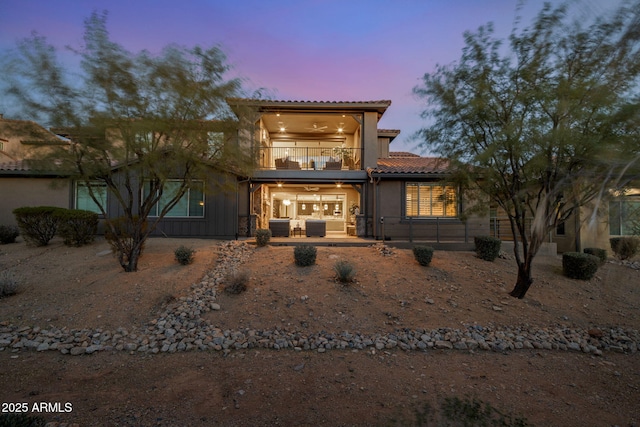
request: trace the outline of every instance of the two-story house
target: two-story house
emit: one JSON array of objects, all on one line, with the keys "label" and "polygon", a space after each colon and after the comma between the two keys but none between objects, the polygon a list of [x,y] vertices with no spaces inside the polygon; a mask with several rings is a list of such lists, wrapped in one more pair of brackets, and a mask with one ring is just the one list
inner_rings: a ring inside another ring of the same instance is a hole
[{"label": "two-story house", "polygon": [[[275,236],[287,235],[296,232],[302,234],[340,237],[349,235],[372,236],[373,200],[373,188],[367,170],[376,167],[379,158],[388,157],[389,144],[400,132],[396,130],[378,130],[377,123],[392,101],[342,102],[283,101],[233,99],[228,102],[234,110],[242,112],[241,122],[247,115],[251,116],[241,131],[247,133],[242,140],[250,141],[248,149],[252,150],[256,160],[256,169],[252,176],[243,180],[239,188],[240,199],[238,205],[242,235],[249,228],[271,228]],[[320,225],[319,232],[306,224]]]}]

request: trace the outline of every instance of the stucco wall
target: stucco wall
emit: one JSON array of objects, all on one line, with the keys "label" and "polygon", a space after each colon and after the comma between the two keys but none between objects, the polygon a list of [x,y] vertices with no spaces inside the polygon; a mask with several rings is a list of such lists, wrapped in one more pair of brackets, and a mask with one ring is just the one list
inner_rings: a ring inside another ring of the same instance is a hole
[{"label": "stucco wall", "polygon": [[5,225],[16,225],[15,219],[12,212],[15,208],[27,206],[54,206],[58,207],[69,208],[70,194],[70,181],[58,179],[50,178],[10,177],[0,177],[0,224]]}]

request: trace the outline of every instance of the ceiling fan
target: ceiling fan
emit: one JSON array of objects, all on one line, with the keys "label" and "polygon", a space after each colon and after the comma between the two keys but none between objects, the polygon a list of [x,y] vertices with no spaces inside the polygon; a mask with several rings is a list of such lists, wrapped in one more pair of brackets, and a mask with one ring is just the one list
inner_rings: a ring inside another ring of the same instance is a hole
[{"label": "ceiling fan", "polygon": [[304,128],[312,132],[324,132],[325,128],[326,130],[328,126],[318,126],[317,123],[313,123],[312,127],[310,127]]}]

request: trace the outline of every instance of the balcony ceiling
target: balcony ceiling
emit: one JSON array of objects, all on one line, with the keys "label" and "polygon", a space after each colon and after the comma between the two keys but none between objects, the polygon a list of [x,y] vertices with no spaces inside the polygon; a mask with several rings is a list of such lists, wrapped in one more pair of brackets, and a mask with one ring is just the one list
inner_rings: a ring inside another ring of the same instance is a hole
[{"label": "balcony ceiling", "polygon": [[339,132],[339,128],[342,127],[342,133],[347,134],[352,134],[358,129],[359,124],[352,115],[334,114],[324,114],[303,113],[299,114],[266,114],[262,116],[263,121],[267,129],[270,134],[277,134],[282,133],[280,128],[284,126],[286,134],[291,134],[309,136],[317,136],[320,138],[328,136],[336,136]]}]

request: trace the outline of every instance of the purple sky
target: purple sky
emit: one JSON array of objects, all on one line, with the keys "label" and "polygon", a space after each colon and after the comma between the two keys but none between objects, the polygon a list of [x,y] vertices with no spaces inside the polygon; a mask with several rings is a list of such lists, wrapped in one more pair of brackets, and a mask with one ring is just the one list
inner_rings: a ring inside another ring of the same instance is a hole
[{"label": "purple sky", "polygon": [[[412,95],[412,89],[426,72],[433,72],[435,64],[449,64],[460,57],[463,44],[463,32],[493,21],[497,35],[507,37],[514,23],[518,0],[226,0],[126,0],[0,0],[0,51],[14,47],[17,40],[27,37],[35,30],[56,46],[81,46],[84,20],[94,11],[109,11],[107,26],[113,39],[132,51],[146,49],[155,52],[171,42],[186,46],[219,44],[226,53],[234,74],[246,78],[248,89],[265,88],[276,100],[348,101],[391,100],[392,104],[379,124],[380,128],[401,130],[401,134],[392,145],[392,151],[418,151],[409,137],[427,123],[419,117],[422,108],[420,101]],[[604,13],[603,0],[578,0],[580,10],[590,13]],[[529,0],[520,12],[526,25],[543,4],[541,0]]]}]

